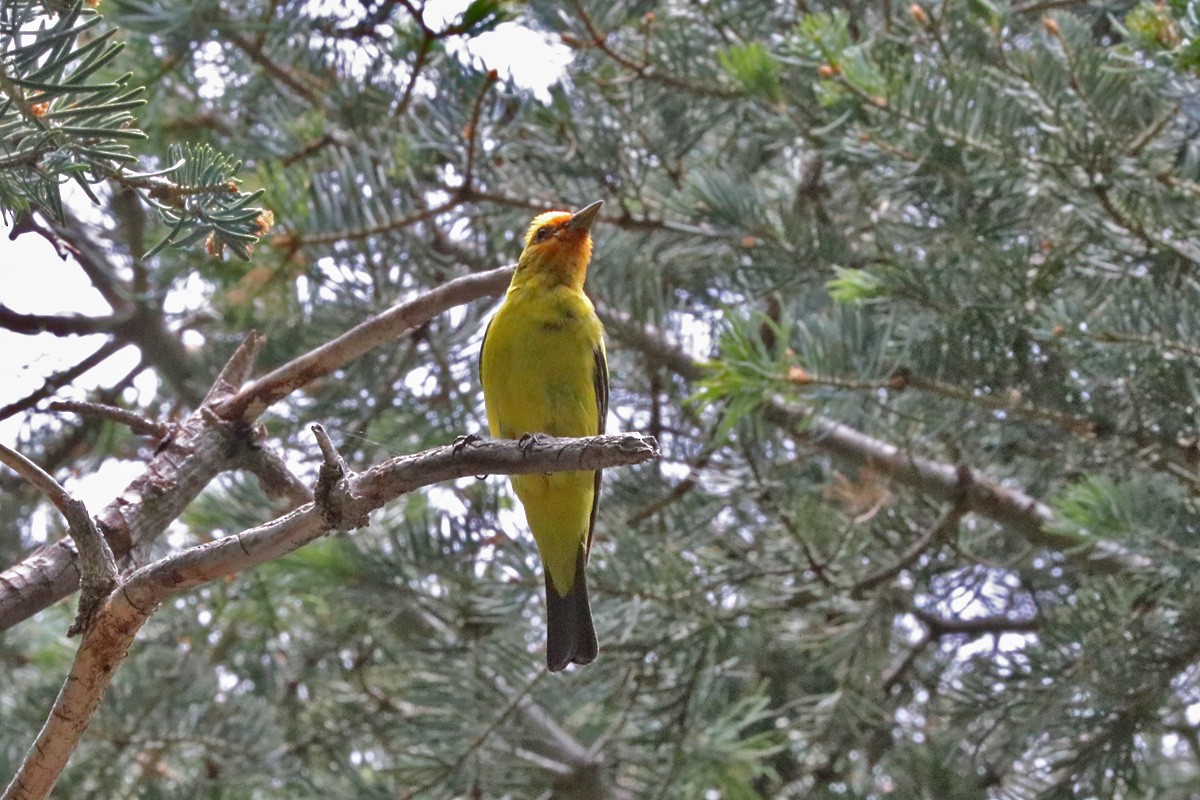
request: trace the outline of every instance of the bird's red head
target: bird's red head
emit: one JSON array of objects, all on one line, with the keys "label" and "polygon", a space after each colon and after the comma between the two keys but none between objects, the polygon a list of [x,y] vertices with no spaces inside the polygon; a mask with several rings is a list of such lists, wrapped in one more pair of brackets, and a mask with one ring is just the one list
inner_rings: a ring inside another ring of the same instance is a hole
[{"label": "bird's red head", "polygon": [[592,251],[591,227],[599,212],[603,201],[598,201],[576,212],[562,211],[549,211],[535,217],[525,237],[525,246],[518,265],[518,275],[526,280],[566,285],[582,289]]}]

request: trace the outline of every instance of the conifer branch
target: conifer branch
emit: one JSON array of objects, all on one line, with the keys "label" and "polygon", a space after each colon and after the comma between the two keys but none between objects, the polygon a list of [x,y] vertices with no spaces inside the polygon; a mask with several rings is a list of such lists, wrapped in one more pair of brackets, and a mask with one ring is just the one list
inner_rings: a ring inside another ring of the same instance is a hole
[{"label": "conifer branch", "polygon": [[703,84],[668,73],[650,63],[640,63],[620,53],[609,44],[609,34],[600,31],[581,4],[576,0],[572,0],[571,5],[587,32],[588,40],[585,46],[595,47],[620,66],[633,73],[639,78],[679,90],[702,96],[725,100],[739,100],[743,97],[739,92],[710,84]]},{"label": "conifer branch", "polygon": [[441,203],[425,209],[371,226],[314,233],[283,235],[287,237],[286,243],[294,247],[326,245],[349,241],[365,239],[402,230],[420,222],[428,220],[464,204],[465,200],[460,194],[453,194],[450,198]]},{"label": "conifer branch", "polygon": [[[870,465],[873,470],[940,500],[952,502],[963,496],[967,509],[1015,530],[1035,545],[1062,551],[1085,568],[1103,572],[1145,568],[1147,560],[1114,542],[1090,539],[1050,531],[1056,515],[1047,505],[1018,490],[1007,487],[966,466],[942,463],[913,453],[815,413],[811,408],[776,397],[766,401],[761,411],[765,419],[787,430],[797,441],[861,465]],[[597,304],[598,312],[612,335],[689,380],[700,380],[709,370],[648,325],[639,325],[626,314]]]},{"label": "conifer branch", "polygon": [[542,669],[524,687],[511,698],[499,714],[468,744],[454,761],[448,764],[432,777],[415,788],[400,795],[400,800],[412,800],[433,788],[440,782],[460,768],[467,760],[481,748],[484,744],[515,712],[538,685],[549,673]]}]

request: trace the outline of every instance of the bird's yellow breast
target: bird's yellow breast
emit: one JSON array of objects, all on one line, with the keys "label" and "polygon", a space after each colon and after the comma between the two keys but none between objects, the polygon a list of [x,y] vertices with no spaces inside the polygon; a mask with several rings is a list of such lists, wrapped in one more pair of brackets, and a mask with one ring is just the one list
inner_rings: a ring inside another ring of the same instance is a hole
[{"label": "bird's yellow breast", "polygon": [[482,374],[485,387],[485,402],[491,436],[516,439],[527,433],[544,433],[557,436],[595,436],[600,424],[595,385],[596,348],[602,345],[602,327],[589,300],[582,292],[564,285],[550,289],[513,288],[489,325],[482,354]]}]

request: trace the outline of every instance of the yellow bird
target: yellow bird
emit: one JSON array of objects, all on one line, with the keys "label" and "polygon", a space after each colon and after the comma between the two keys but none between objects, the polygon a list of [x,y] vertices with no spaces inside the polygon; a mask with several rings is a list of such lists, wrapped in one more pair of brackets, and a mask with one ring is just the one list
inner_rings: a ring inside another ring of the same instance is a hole
[{"label": "yellow bird", "polygon": [[[603,203],[598,201],[577,212],[553,211],[541,214],[532,221],[518,265],[502,305],[487,326],[481,351],[480,374],[490,432],[496,438],[519,439],[531,433],[575,437],[604,433],[608,402],[608,374],[602,326],[583,288],[592,251],[591,227]],[[522,504],[543,563],[547,610],[547,668],[559,672],[569,663],[588,664],[596,658],[598,646],[590,611],[584,573],[594,531],[601,476],[600,470],[511,476],[512,485]]]}]

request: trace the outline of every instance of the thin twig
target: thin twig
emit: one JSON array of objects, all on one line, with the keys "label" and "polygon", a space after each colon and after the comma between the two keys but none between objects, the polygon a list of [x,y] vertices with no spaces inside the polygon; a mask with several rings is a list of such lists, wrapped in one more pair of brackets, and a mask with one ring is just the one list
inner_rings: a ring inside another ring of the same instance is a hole
[{"label": "thin twig", "polygon": [[375,225],[366,227],[292,236],[289,241],[294,247],[334,244],[349,240],[364,239],[401,230],[411,225],[425,221],[462,205],[466,201],[461,195],[455,194],[442,203],[402,217]]},{"label": "thin twig", "polygon": [[485,727],[459,755],[454,761],[449,763],[435,775],[423,784],[399,796],[401,800],[411,800],[436,786],[441,781],[458,770],[472,754],[479,750],[487,740],[506,722],[538,685],[549,673],[543,669],[517,693],[487,727]]},{"label": "thin twig", "polygon": [[923,609],[911,609],[910,613],[928,629],[930,636],[937,638],[953,635],[966,635],[971,636],[996,635],[1004,633],[1025,633],[1036,632],[1040,626],[1040,620],[1036,618],[1023,619],[1002,615],[961,618],[945,618],[937,616]]},{"label": "thin twig", "polygon": [[254,41],[238,35],[232,35],[228,39],[248,56],[252,62],[262,67],[267,74],[318,109],[328,111],[330,105],[325,95],[326,88],[315,79],[284,66],[267,56],[262,46]]},{"label": "thin twig", "polygon": [[60,388],[70,383],[106,360],[122,348],[125,344],[111,339],[102,345],[90,355],[71,367],[48,376],[41,387],[22,398],[0,408],[0,420],[6,419],[16,414],[30,409],[43,399],[52,395]]},{"label": "thin twig", "polygon": [[111,405],[87,401],[55,401],[48,406],[49,410],[74,413],[84,416],[90,415],[106,419],[128,427],[135,435],[159,437],[165,436],[170,429],[170,425],[154,421],[133,412]]},{"label": "thin twig", "polygon": [[708,464],[711,458],[718,448],[718,444],[710,442],[703,449],[691,464],[687,475],[679,481],[664,495],[631,514],[628,518],[626,524],[631,527],[638,525],[684,497],[698,485],[700,478],[701,472]]},{"label": "thin twig", "polygon": [[905,656],[882,676],[882,684],[881,688],[882,694],[886,696],[901,679],[920,655],[935,639],[927,632],[923,632],[919,640],[913,645]]},{"label": "thin twig", "polygon": [[1079,5],[1085,5],[1089,0],[1033,0],[1032,2],[1028,2],[1016,5],[1012,9],[1013,14],[1021,14],[1038,13],[1059,8],[1066,8]]},{"label": "thin twig", "polygon": [[[730,228],[718,230],[706,225],[692,225],[687,223],[644,217],[636,218],[623,209],[619,216],[614,216],[602,214],[599,219],[604,224],[630,231],[662,231],[717,240],[738,241],[745,235],[744,231]],[[459,194],[464,200],[490,203],[540,212],[555,207],[558,201],[545,201],[537,199],[525,199],[493,191],[481,190],[474,187],[446,187],[447,192]]]},{"label": "thin twig", "polygon": [[957,525],[968,509],[961,501],[955,503],[924,533],[904,552],[896,562],[867,576],[856,583],[851,590],[850,597],[859,598],[872,589],[888,581],[917,561],[920,557],[931,545],[944,539]]},{"label": "thin twig", "polygon": [[0,326],[14,333],[26,335],[35,335],[41,333],[50,333],[57,336],[79,336],[110,332],[120,319],[112,316],[91,317],[77,314],[63,315],[48,315],[20,313],[0,304]]},{"label": "thin twig", "polygon": [[498,79],[498,72],[493,68],[486,75],[482,86],[476,97],[470,121],[467,128],[468,148],[463,177],[463,187],[472,187],[474,180],[474,168],[479,136],[478,129],[483,102],[490,88]]},{"label": "thin twig", "polygon": [[408,81],[397,106],[393,113],[393,117],[397,119],[405,115],[408,110],[416,84],[426,63],[435,38],[421,20],[420,24],[424,28],[421,42],[418,46],[416,57]]}]

